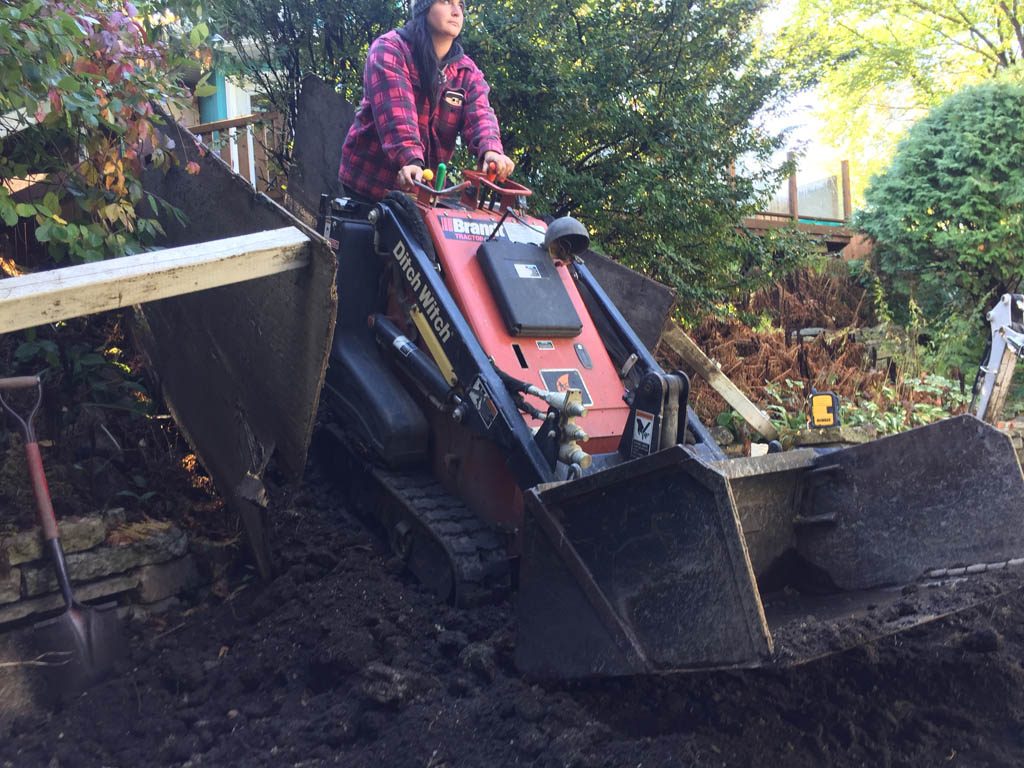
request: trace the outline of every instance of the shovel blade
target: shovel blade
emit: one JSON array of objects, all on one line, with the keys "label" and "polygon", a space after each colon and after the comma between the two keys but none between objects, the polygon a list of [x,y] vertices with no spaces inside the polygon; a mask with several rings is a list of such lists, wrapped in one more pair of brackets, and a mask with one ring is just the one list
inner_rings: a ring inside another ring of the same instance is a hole
[{"label": "shovel blade", "polygon": [[50,665],[46,667],[48,689],[59,697],[76,695],[108,675],[118,660],[123,657],[125,648],[121,624],[115,602],[94,606],[73,605],[57,616],[36,624],[33,628],[34,642]]}]

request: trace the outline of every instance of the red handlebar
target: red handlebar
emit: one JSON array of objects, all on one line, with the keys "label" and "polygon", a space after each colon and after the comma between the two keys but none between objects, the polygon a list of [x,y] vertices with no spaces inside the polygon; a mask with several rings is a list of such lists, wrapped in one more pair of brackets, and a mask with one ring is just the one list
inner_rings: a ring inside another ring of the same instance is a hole
[{"label": "red handlebar", "polygon": [[[487,172],[472,170],[463,171],[463,176],[468,182],[477,187],[476,197],[467,193],[463,198],[463,203],[473,207],[480,207],[484,204],[484,196],[489,196],[491,200],[490,209],[493,210],[496,202],[499,211],[503,212],[515,204],[517,198],[531,196],[533,191],[519,183],[506,179],[500,183],[489,167]],[[496,169],[496,165],[492,161],[489,165]]]},{"label": "red handlebar", "polygon": [[421,182],[413,182],[416,192],[416,197],[417,201],[425,205],[432,206],[438,197],[448,197],[453,196],[464,190],[468,186],[468,182],[464,181],[460,183],[438,191],[428,184]]}]

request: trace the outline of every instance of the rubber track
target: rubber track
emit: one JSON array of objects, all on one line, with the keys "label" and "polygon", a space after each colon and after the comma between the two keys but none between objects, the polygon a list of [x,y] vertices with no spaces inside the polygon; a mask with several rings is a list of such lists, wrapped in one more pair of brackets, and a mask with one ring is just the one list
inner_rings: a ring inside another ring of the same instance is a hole
[{"label": "rubber track", "polygon": [[401,473],[375,468],[371,470],[383,488],[402,504],[408,513],[420,522],[447,554],[456,578],[454,599],[457,605],[470,605],[494,601],[506,595],[510,586],[509,560],[506,545],[502,537],[465,506],[462,501],[448,493],[433,476],[427,473]]}]

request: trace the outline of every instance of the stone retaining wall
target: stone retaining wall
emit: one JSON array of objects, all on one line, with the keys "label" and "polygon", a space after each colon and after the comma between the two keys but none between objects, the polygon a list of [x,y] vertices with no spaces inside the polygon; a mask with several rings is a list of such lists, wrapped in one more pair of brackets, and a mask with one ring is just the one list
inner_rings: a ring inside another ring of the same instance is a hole
[{"label": "stone retaining wall", "polygon": [[[60,535],[76,598],[83,602],[115,597],[119,603],[153,604],[199,585],[202,581],[185,532],[168,522],[125,523],[123,512],[116,510],[104,514],[60,520]],[[63,606],[52,563],[43,553],[39,528],[0,538],[0,633],[36,615],[45,614]]]},{"label": "stone retaining wall", "polygon": [[1020,460],[1024,465],[1024,417],[1019,416],[1011,421],[997,422],[995,426],[1009,435]]}]

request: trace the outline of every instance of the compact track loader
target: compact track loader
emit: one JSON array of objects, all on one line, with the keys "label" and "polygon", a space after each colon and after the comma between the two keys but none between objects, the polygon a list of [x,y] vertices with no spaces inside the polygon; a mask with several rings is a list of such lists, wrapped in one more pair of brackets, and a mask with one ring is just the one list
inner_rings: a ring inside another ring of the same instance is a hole
[{"label": "compact track loader", "polygon": [[397,556],[441,598],[467,605],[513,588],[518,616],[517,663],[528,674],[549,677],[585,677],[798,663],[892,633],[985,600],[1019,584],[1014,567],[1024,563],[1024,478],[1008,438],[970,415],[859,446],[831,451],[805,449],[729,461],[687,405],[688,379],[682,371],[663,371],[580,259],[590,240],[581,224],[569,218],[546,224],[522,211],[528,188],[466,170],[463,183],[440,191],[421,184],[414,199],[397,193],[375,205],[323,198],[319,228],[337,250],[339,313],[323,398],[336,419],[325,428],[357,505],[379,519]]}]

